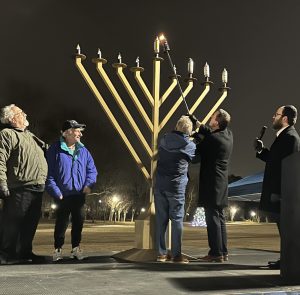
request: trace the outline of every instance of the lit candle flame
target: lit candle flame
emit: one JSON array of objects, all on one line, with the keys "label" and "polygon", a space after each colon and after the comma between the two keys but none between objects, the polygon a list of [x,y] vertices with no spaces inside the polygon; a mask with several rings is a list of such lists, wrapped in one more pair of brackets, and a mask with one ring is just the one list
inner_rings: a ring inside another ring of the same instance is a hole
[{"label": "lit candle flame", "polygon": [[159,39],[161,42],[167,39],[165,37],[162,33],[159,37]]},{"label": "lit candle flame", "polygon": [[188,72],[189,74],[193,74],[194,70],[194,62],[192,58],[189,58],[188,67]]},{"label": "lit candle flame", "polygon": [[136,62],[138,68],[139,66],[139,55],[136,59]]},{"label": "lit candle flame", "polygon": [[210,76],[210,69],[208,64],[207,61],[204,67],[204,74],[205,78],[209,78]]},{"label": "lit candle flame", "polygon": [[228,73],[226,69],[225,67],[222,73],[222,81],[224,84],[228,83]]},{"label": "lit candle flame", "polygon": [[98,53],[97,51],[98,55],[98,58],[101,59],[102,58],[102,54],[100,48],[98,48]]},{"label": "lit candle flame", "polygon": [[76,48],[77,50],[77,54],[81,54],[81,49],[79,43]]},{"label": "lit candle flame", "polygon": [[119,63],[122,63],[122,60],[121,53],[118,54],[118,59]]}]

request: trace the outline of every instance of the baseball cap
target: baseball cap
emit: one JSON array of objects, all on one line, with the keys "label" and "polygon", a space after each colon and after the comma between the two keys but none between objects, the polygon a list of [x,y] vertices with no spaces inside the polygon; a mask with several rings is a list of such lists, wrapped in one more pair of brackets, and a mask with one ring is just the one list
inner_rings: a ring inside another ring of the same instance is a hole
[{"label": "baseball cap", "polygon": [[86,126],[85,124],[81,124],[74,120],[68,120],[64,122],[62,126],[61,131],[63,132],[71,128],[80,128],[84,129]]}]

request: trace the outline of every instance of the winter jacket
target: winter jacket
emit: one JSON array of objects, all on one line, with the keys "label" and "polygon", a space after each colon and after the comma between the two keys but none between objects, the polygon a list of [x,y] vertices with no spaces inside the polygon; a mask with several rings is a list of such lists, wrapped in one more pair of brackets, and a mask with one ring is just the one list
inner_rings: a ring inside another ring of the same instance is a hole
[{"label": "winter jacket", "polygon": [[12,128],[5,128],[0,131],[0,184],[4,186],[8,186],[9,189],[32,185],[44,185],[47,174],[47,163],[41,145],[42,141],[35,136],[34,134],[27,130],[23,131],[22,129]]},{"label": "winter jacket", "polygon": [[173,131],[173,132],[165,134],[160,143],[158,151],[158,158],[156,178],[156,183],[155,188],[159,190],[169,191],[167,192],[185,193],[186,186],[188,181],[187,173],[188,171],[188,165],[191,161],[194,156],[196,146],[191,140],[190,142],[189,136],[177,131]]},{"label": "winter jacket", "polygon": [[233,147],[233,137],[232,133],[228,128],[212,131],[208,126],[202,125],[199,129],[199,135],[204,136],[204,139],[197,145],[195,161],[196,162],[200,159],[199,192],[198,206],[202,207],[217,208],[225,208],[228,204],[228,167]]},{"label": "winter jacket", "polygon": [[48,171],[48,175],[46,183],[46,190],[51,197],[58,198],[61,196],[65,197],[72,195],[82,194],[82,189],[86,186],[91,188],[96,182],[97,171],[92,157],[88,150],[81,144],[72,156],[66,149],[63,149],[60,141],[59,141],[50,146],[47,152]]}]

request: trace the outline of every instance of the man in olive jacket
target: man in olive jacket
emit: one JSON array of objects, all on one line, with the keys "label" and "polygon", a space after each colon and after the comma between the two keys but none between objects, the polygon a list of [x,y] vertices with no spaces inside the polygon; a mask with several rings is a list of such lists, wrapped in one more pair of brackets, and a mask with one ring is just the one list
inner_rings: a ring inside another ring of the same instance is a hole
[{"label": "man in olive jacket", "polygon": [[196,137],[205,137],[197,145],[195,162],[200,161],[199,194],[198,207],[204,207],[207,227],[208,241],[210,250],[206,256],[198,258],[207,262],[222,262],[228,259],[227,238],[225,219],[223,210],[228,204],[228,167],[233,146],[233,137],[232,133],[227,127],[230,121],[230,115],[222,109],[218,109],[212,116],[209,123],[209,126],[201,125]]},{"label": "man in olive jacket", "polygon": [[16,105],[12,104],[1,109],[0,118],[2,124],[6,124],[0,132],[0,196],[3,200],[3,213],[1,225],[0,244],[0,260],[1,264],[13,263],[13,261],[28,260],[35,262],[43,258],[32,253],[32,243],[41,213],[42,195],[44,190],[47,173],[47,165],[42,148],[43,142],[26,129],[29,124],[26,118],[26,114]]},{"label": "man in olive jacket", "polygon": [[[281,170],[282,160],[293,153],[300,151],[300,138],[294,126],[297,119],[297,109],[291,105],[286,105],[278,108],[273,116],[273,128],[276,132],[276,137],[270,149],[266,148],[261,140],[256,139],[255,142],[256,157],[260,159],[266,163],[260,205],[260,209],[269,213],[267,214],[275,220],[280,234],[280,209],[281,201],[280,203],[281,195]],[[280,267],[280,261],[270,262],[270,268],[279,269]]]}]

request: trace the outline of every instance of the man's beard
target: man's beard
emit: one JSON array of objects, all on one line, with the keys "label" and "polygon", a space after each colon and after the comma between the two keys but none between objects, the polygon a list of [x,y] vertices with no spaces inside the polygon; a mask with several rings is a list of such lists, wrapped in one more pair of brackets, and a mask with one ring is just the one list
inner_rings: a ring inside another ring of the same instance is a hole
[{"label": "man's beard", "polygon": [[273,129],[276,130],[280,130],[283,126],[282,121],[281,123],[281,119],[280,121],[278,120],[279,121],[274,121],[273,124]]}]

